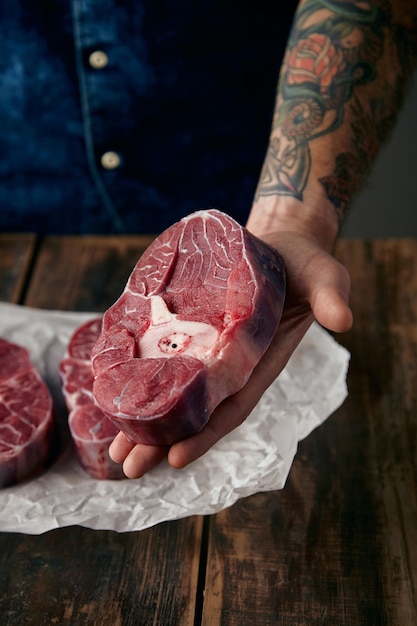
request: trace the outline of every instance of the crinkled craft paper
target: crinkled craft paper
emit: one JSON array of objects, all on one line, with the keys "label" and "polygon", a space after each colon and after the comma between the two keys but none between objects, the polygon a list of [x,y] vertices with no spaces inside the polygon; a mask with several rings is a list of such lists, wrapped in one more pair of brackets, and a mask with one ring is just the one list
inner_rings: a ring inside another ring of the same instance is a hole
[{"label": "crinkled craft paper", "polygon": [[63,356],[70,337],[75,327],[98,314],[74,313],[40,310],[0,302],[0,336],[28,348],[32,360],[51,390],[67,444],[55,463],[44,473],[36,478],[0,491],[0,531],[40,534],[49,530],[70,525],[79,525],[95,529],[123,532],[141,530],[164,521],[177,519],[196,514],[212,514],[232,505],[240,498],[259,492],[283,488],[296,452],[298,442],[328,418],[342,403],[347,395],[346,378],[350,354],[317,324],[311,327],[279,377],[266,392],[251,414],[241,426],[225,437],[201,458],[182,470],[174,470],[167,463],[163,463],[138,480],[98,480],[92,478],[80,467],[67,431],[66,413],[57,366]]}]

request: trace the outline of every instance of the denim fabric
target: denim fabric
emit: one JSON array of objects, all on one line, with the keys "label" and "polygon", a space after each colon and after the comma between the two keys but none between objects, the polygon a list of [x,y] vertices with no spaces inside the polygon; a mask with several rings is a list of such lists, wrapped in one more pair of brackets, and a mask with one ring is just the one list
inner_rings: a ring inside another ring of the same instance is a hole
[{"label": "denim fabric", "polygon": [[[226,0],[209,2],[113,0],[0,0],[0,230],[45,233],[158,233],[184,215],[203,207],[218,207],[244,223],[252,201],[269,134],[279,69],[296,3],[252,2]],[[121,165],[111,171],[102,167],[100,157],[107,151],[117,152]],[[90,66],[89,55],[98,49],[107,53],[108,64],[100,69]]]}]

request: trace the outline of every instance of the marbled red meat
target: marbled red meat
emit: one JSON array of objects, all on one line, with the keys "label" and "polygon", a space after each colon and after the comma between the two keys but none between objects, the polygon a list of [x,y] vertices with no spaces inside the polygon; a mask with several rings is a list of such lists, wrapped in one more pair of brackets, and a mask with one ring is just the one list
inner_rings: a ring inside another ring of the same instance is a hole
[{"label": "marbled red meat", "polygon": [[35,475],[45,467],[50,458],[53,448],[54,423],[52,398],[48,389],[30,360],[28,351],[20,346],[0,338],[0,487],[10,486]]},{"label": "marbled red meat", "polygon": [[225,398],[242,388],[272,340],[280,321],[285,293],[285,272],[281,257],[275,250],[257,238],[227,215],[217,210],[195,212],[172,226],[156,239],[138,261],[121,296],[104,316],[102,333],[93,350],[92,358],[95,381],[93,391],[97,405],[133,442],[155,444],[170,444],[199,431],[207,422],[214,408]]},{"label": "marbled red meat", "polygon": [[63,385],[63,392],[69,413],[68,422],[72,438],[74,442],[78,458],[83,468],[92,476],[99,479],[120,479],[124,477],[121,466],[113,462],[109,457],[108,450],[110,444],[120,430],[95,406],[92,390],[93,382],[93,377],[90,357],[92,348],[100,334],[101,324],[101,318],[96,318],[83,324],[75,330],[70,340],[65,358],[61,361],[59,369]]}]

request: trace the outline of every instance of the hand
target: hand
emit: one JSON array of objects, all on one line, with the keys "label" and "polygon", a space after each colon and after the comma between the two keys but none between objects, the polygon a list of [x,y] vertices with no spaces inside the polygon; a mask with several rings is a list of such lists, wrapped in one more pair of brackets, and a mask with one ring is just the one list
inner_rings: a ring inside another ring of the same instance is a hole
[{"label": "hand", "polygon": [[215,410],[206,426],[198,433],[169,447],[133,444],[127,440],[123,433],[119,433],[110,447],[110,457],[117,462],[123,462],[123,470],[128,478],[139,478],[166,457],[171,466],[178,469],[184,467],[201,456],[225,435],[240,425],[254,408],[269,385],[277,378],[314,319],[330,331],[341,332],[348,331],[352,323],[352,313],[347,303],[350,289],[350,279],[346,269],[327,252],[311,237],[290,232],[269,233],[264,239],[278,249],[284,260],[287,273],[287,294],[282,319],[276,335],[267,351],[255,369],[246,385],[239,392],[223,401]]}]

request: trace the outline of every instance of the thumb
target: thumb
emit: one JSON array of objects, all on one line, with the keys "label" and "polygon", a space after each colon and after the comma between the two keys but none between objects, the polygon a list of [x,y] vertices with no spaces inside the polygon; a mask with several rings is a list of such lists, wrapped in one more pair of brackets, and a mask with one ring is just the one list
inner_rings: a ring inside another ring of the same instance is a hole
[{"label": "thumb", "polygon": [[331,267],[327,268],[326,272],[322,274],[323,279],[316,284],[311,295],[310,305],[315,318],[319,323],[330,331],[339,332],[346,332],[351,328],[353,321],[353,315],[348,303],[350,290],[350,277],[346,269],[332,257]]}]

